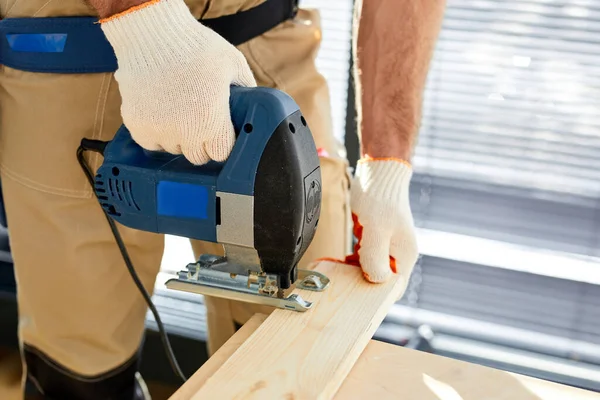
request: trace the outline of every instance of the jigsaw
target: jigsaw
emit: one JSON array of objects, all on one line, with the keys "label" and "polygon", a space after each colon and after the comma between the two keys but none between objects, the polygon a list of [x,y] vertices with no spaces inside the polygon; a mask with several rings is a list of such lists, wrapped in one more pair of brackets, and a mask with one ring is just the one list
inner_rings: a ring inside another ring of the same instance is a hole
[{"label": "jigsaw", "polygon": [[126,127],[122,126],[111,141],[103,147],[104,161],[95,174],[94,189],[101,206],[109,217],[130,228],[223,244],[225,255],[204,254],[166,283],[167,288],[305,312],[313,305],[292,292],[295,287],[319,291],[326,290],[330,279],[317,272],[298,269],[297,264],[313,239],[320,218],[322,184],[318,153],[310,130],[298,106],[290,96],[276,89],[262,87],[246,88],[232,85],[230,99],[231,115],[237,138],[229,158],[222,163],[212,161],[202,166],[193,165],[182,155],[146,150],[135,143]]}]

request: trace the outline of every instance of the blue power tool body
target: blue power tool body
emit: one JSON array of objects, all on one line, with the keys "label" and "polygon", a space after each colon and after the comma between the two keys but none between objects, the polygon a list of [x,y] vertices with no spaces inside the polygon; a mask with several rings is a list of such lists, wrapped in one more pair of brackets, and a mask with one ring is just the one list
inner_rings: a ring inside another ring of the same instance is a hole
[{"label": "blue power tool body", "polygon": [[[247,88],[232,86],[230,100],[231,117],[237,137],[231,154],[224,163],[210,162],[201,166],[192,165],[184,156],[144,150],[134,141],[126,127],[122,126],[113,139],[104,149],[104,160],[95,176],[95,191],[101,205],[109,216],[124,225],[136,229],[224,244],[225,256],[206,255],[183,271],[173,283],[173,288],[206,294],[199,286],[208,286],[212,288],[209,294],[265,304],[264,297],[282,298],[284,290],[290,288],[298,279],[298,262],[313,239],[320,215],[321,197],[321,179],[319,159],[313,137],[301,112],[291,97],[279,90],[261,87]],[[301,281],[314,291],[327,282],[326,277],[304,274]],[[226,291],[238,292],[231,297]],[[282,307],[293,308],[283,303]]]}]

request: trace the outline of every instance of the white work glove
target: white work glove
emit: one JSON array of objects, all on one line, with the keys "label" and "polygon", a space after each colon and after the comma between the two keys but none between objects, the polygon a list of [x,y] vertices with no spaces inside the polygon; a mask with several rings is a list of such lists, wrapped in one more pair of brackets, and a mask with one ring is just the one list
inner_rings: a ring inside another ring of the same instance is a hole
[{"label": "white work glove", "polygon": [[122,99],[121,111],[124,123],[137,143],[147,150],[161,150],[174,154],[182,154],[193,164],[203,164],[211,160],[225,161],[234,145],[235,137],[229,105],[230,85],[253,87],[256,83],[248,64],[242,53],[222,37],[196,20],[182,0],[159,0],[146,3],[101,21],[102,30],[114,49],[118,63],[118,69],[115,74]]},{"label": "white work glove", "polygon": [[365,278],[372,283],[386,282],[394,273],[398,273],[408,281],[418,257],[418,251],[413,218],[409,201],[409,185],[412,175],[412,167],[402,160],[390,158],[368,158],[359,160],[351,186],[351,207],[354,226],[354,233],[358,240],[352,255],[346,257],[346,263],[361,266]]}]

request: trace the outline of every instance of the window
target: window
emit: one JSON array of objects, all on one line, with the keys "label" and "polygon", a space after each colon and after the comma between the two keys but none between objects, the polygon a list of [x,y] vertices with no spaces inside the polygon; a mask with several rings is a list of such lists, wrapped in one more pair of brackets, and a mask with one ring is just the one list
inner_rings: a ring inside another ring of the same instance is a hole
[{"label": "window", "polygon": [[450,0],[429,78],[424,106],[423,124],[415,164],[419,175],[416,181],[416,210],[422,227],[454,232],[540,248],[593,256],[597,256],[600,249],[598,204],[600,200],[600,120],[600,39],[600,8],[591,1],[540,1]]},{"label": "window", "polygon": [[334,134],[338,140],[344,143],[346,112],[348,97],[348,84],[351,53],[351,29],[353,9],[353,0],[301,0],[299,4],[304,8],[314,8],[320,12],[323,34],[320,51],[317,57],[317,67],[327,80],[330,91]]},{"label": "window", "polygon": [[418,230],[422,259],[416,268],[407,294],[392,312],[388,320],[415,325],[432,323],[434,331],[473,338],[564,358],[573,358],[597,364],[600,347],[600,285],[599,244],[600,202],[600,35],[600,6],[591,1],[450,0],[428,78],[419,141],[414,159],[415,173],[411,189],[411,202]]}]

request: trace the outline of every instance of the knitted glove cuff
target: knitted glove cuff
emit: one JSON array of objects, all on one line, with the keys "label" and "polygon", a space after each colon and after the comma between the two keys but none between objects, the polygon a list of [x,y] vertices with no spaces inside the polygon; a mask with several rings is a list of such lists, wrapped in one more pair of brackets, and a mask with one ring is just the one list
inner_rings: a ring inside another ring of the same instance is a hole
[{"label": "knitted glove cuff", "polygon": [[352,187],[353,194],[352,198],[353,200],[352,209],[359,212],[365,206],[369,207],[374,205],[363,203],[377,203],[385,209],[377,210],[372,210],[378,213],[384,213],[389,211],[384,208],[397,208],[399,205],[408,201],[408,192],[413,170],[409,163],[399,159],[387,158],[382,159],[364,158],[357,163],[357,167]]}]

